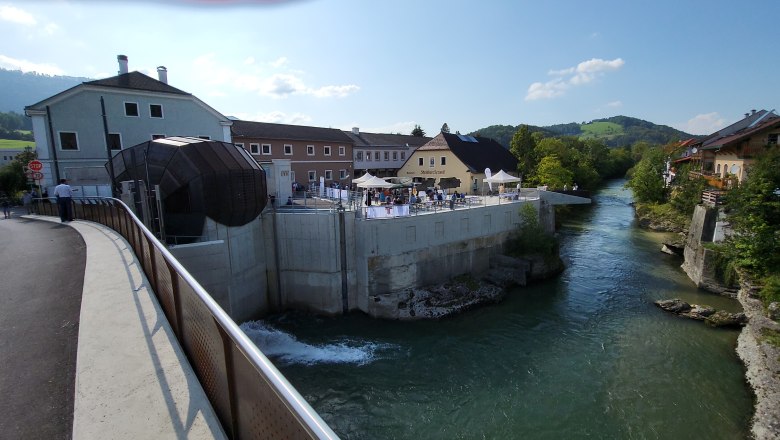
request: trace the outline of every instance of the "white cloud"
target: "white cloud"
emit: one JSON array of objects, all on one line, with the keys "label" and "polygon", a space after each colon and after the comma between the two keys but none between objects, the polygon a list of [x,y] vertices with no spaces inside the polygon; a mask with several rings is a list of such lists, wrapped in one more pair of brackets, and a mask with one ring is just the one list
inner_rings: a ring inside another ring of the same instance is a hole
[{"label": "white cloud", "polygon": [[[345,85],[328,85],[317,87],[309,87],[301,77],[301,73],[291,70],[270,75],[270,76],[257,66],[254,60],[247,67],[246,59],[241,69],[234,69],[231,63],[221,63],[216,60],[216,54],[210,53],[199,56],[193,61],[194,70],[200,82],[212,86],[229,87],[243,93],[255,93],[274,98],[284,98],[294,95],[314,96],[318,98],[345,97],[359,90],[359,86],[351,84]],[[281,66],[286,64],[286,58],[281,58],[271,63]]]},{"label": "white cloud", "polygon": [[278,123],[298,125],[310,122],[312,118],[306,114],[300,113],[296,113],[288,114],[279,110],[265,113],[256,113],[252,114],[248,113],[237,113],[236,117],[243,120],[261,122]]},{"label": "white cloud", "polygon": [[281,57],[269,63],[272,67],[277,68],[279,68],[288,64],[288,59],[285,57]]},{"label": "white cloud", "polygon": [[617,101],[613,101],[606,104],[607,107],[616,108],[622,107],[623,103],[619,100],[615,100]]},{"label": "white cloud", "polygon": [[356,85],[344,85],[340,86],[326,86],[311,90],[310,93],[314,96],[322,98],[329,97],[335,97],[342,98],[347,96],[353,93],[358,91],[360,87]]},{"label": "white cloud", "polygon": [[[402,121],[382,126],[361,128],[361,131],[372,133],[391,133],[410,134],[413,129],[414,129],[415,125],[419,125],[419,123],[412,121]],[[348,128],[344,128],[344,130],[351,130],[351,127],[360,126],[358,125],[353,125]],[[426,129],[426,134],[429,136],[433,136],[427,131]]]},{"label": "white cloud", "polygon": [[33,15],[21,9],[17,8],[13,6],[5,5],[0,5],[0,20],[2,20],[29,26],[33,26],[37,24],[37,22]]},{"label": "white cloud", "polygon": [[244,65],[251,65],[255,63],[255,58],[251,56],[248,56],[243,62]]},{"label": "white cloud", "polygon": [[36,72],[51,75],[63,75],[64,71],[58,67],[50,64],[40,64],[25,60],[14,59],[0,54],[0,67],[11,70],[20,70],[24,72]]},{"label": "white cloud", "polygon": [[687,122],[673,125],[678,129],[691,134],[702,135],[713,133],[727,126],[729,121],[716,112],[710,112],[712,113],[699,114],[688,120]]},{"label": "white cloud", "polygon": [[540,99],[550,99],[564,95],[567,90],[571,88],[589,83],[602,76],[607,72],[616,70],[622,67],[626,63],[620,58],[610,60],[606,60],[594,58],[589,60],[581,62],[576,66],[558,70],[549,70],[548,75],[558,77],[546,82],[534,82],[529,86],[525,100],[528,101]]}]

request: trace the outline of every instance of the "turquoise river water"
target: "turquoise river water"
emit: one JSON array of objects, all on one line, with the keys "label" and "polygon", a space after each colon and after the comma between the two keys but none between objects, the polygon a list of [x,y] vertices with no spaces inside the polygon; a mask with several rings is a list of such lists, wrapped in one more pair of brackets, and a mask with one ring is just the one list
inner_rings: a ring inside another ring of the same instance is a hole
[{"label": "turquoise river water", "polygon": [[734,349],[738,331],[710,329],[701,323],[672,316],[652,305],[654,300],[675,297],[732,311],[740,310],[737,301],[698,291],[679,268],[682,260],[659,252],[663,235],[640,230],[635,224],[630,191],[622,189],[623,181],[612,181],[594,195],[594,205],[574,209],[559,231],[562,257],[568,268],[556,279],[511,291],[502,303],[479,308],[448,319],[426,322],[377,321],[358,314],[337,318],[323,318],[300,314],[285,314],[262,321],[246,323],[242,327],[342,439],[682,439],[689,438],[734,439],[747,437],[753,400]]}]

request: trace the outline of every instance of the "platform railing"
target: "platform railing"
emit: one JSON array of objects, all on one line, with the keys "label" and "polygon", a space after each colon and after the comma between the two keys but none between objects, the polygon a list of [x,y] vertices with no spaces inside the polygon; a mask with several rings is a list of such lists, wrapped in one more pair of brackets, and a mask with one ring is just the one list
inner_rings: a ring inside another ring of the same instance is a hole
[{"label": "platform railing", "polygon": [[[82,198],[73,200],[74,218],[100,223],[115,230],[126,239],[135,253],[162,308],[188,358],[228,437],[233,439],[282,438],[337,439],[338,437],[313,409],[218,304],[142,223],[122,201],[111,198]],[[57,205],[48,199],[37,199],[33,205],[35,213],[41,215],[58,216]]]}]

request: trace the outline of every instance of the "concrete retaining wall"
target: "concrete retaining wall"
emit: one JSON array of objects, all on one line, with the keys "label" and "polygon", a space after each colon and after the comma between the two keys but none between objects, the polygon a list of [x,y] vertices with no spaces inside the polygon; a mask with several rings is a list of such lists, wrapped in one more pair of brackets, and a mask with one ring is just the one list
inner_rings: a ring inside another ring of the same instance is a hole
[{"label": "concrete retaining wall", "polygon": [[[293,308],[334,315],[350,310],[360,310],[375,316],[390,317],[408,289],[441,283],[460,274],[479,274],[488,271],[490,257],[503,251],[504,241],[519,225],[521,202],[470,209],[462,209],[412,217],[381,219],[356,219],[353,212],[310,211],[306,213],[265,210],[258,220],[239,228],[229,228],[209,222],[207,235],[218,239],[209,242],[174,247],[170,250],[230,315],[238,322],[258,318],[269,312]],[[554,224],[554,207],[540,200],[527,201],[540,211],[540,222],[550,231]]]},{"label": "concrete retaining wall", "polygon": [[714,273],[714,265],[715,252],[704,247],[704,243],[712,242],[719,210],[712,208],[708,208],[702,205],[698,205],[693,214],[684,250],[684,261],[682,268],[693,282],[699,287],[716,292],[723,292],[722,288]]}]

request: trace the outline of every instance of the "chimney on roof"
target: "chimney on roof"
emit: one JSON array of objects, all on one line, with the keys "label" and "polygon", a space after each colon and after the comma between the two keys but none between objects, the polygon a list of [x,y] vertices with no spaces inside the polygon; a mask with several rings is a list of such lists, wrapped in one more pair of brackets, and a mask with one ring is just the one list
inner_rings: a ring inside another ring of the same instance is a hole
[{"label": "chimney on roof", "polygon": [[159,81],[163,83],[168,84],[167,71],[166,67],[164,66],[158,66],[157,69],[158,77]]},{"label": "chimney on roof", "polygon": [[750,115],[750,113],[746,113],[744,114],[745,118],[748,118]]},{"label": "chimney on roof", "polygon": [[756,110],[755,109],[751,109],[751,115],[752,115],[756,114]]},{"label": "chimney on roof", "polygon": [[360,131],[359,132],[359,127],[352,127],[352,133],[355,135],[359,135]]},{"label": "chimney on roof", "polygon": [[124,74],[128,73],[128,59],[126,55],[119,55],[118,54],[117,59],[119,65],[119,69],[118,74]]}]

